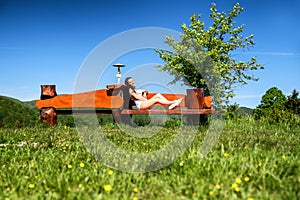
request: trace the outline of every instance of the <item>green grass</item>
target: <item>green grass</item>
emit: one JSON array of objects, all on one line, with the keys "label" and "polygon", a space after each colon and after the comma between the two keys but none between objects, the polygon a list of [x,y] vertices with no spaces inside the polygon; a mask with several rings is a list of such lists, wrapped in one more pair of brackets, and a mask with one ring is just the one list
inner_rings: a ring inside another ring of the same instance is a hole
[{"label": "green grass", "polygon": [[[39,127],[15,129],[0,129],[0,176],[0,199],[152,199],[287,199],[300,199],[300,126],[295,126],[291,128],[288,124],[268,125],[262,121],[255,121],[251,118],[234,120],[227,120],[219,140],[209,154],[203,158],[199,158],[199,153],[205,134],[205,127],[199,130],[193,142],[180,158],[168,166],[156,171],[145,173],[129,173],[110,168],[95,159],[84,146],[75,128],[71,128],[59,125],[55,127]],[[151,138],[136,138],[121,132],[115,124],[102,127],[104,134],[114,143],[124,149],[136,152],[148,152],[156,150],[169,143],[176,134],[176,129],[163,129],[156,135]]]}]

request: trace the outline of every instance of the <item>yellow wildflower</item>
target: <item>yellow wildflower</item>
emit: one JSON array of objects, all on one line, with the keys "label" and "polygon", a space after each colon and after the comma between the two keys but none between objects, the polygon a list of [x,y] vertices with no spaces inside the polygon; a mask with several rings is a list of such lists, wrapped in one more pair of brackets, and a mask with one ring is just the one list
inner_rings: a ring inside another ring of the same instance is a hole
[{"label": "yellow wildflower", "polygon": [[218,184],[214,187],[216,187],[216,189],[221,189],[221,185]]},{"label": "yellow wildflower", "polygon": [[132,190],[137,193],[138,192],[138,188],[136,187]]},{"label": "yellow wildflower", "polygon": [[106,192],[108,192],[112,190],[112,186],[108,184],[106,185],[104,185],[103,188]]},{"label": "yellow wildflower", "polygon": [[209,195],[212,196],[213,195],[213,191],[209,191]]},{"label": "yellow wildflower", "polygon": [[227,153],[222,154],[225,156],[223,157],[228,157],[230,155]]},{"label": "yellow wildflower", "polygon": [[249,177],[245,177],[244,180],[246,182],[247,182],[251,179]]},{"label": "yellow wildflower", "polygon": [[110,175],[112,175],[114,173],[113,170],[109,170],[107,173]]},{"label": "yellow wildflower", "polygon": [[254,200],[254,199],[250,197],[248,198],[246,199],[248,200]]},{"label": "yellow wildflower", "polygon": [[35,187],[35,185],[34,184],[30,184],[27,186],[31,189]]},{"label": "yellow wildflower", "polygon": [[68,168],[71,169],[72,167],[72,165],[70,164],[68,164]]},{"label": "yellow wildflower", "polygon": [[281,156],[282,159],[286,159],[286,156],[284,155]]},{"label": "yellow wildflower", "polygon": [[178,164],[181,166],[184,166],[184,161],[182,161]]},{"label": "yellow wildflower", "polygon": [[79,165],[82,169],[85,165],[84,164],[84,163],[81,162]]},{"label": "yellow wildflower", "polygon": [[138,200],[138,198],[137,197],[133,197],[133,200]]},{"label": "yellow wildflower", "polygon": [[232,188],[234,189],[238,188],[238,184],[237,183],[233,183],[235,184],[232,184]]},{"label": "yellow wildflower", "polygon": [[240,178],[236,178],[236,183],[241,183],[242,182]]}]

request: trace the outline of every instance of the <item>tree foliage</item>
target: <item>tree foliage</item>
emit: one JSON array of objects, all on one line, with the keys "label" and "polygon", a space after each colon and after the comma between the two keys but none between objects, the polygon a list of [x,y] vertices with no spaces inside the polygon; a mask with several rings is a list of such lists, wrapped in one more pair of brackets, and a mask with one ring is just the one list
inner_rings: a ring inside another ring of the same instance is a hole
[{"label": "tree foliage", "polygon": [[207,27],[205,23],[201,20],[201,14],[191,16],[189,25],[183,24],[181,26],[183,33],[180,41],[176,41],[171,37],[166,37],[166,44],[172,47],[172,51],[168,50],[163,50],[157,49],[156,51],[166,64],[158,67],[161,71],[165,71],[175,78],[170,84],[180,81],[187,85],[197,88],[203,87],[207,91],[213,88],[214,92],[214,103],[220,104],[228,101],[229,98],[234,96],[233,86],[236,84],[245,84],[250,80],[257,80],[257,78],[247,73],[252,70],[263,69],[262,64],[259,64],[254,57],[247,61],[238,61],[232,56],[233,52],[253,46],[255,44],[253,40],[254,35],[251,34],[245,38],[242,34],[245,25],[236,25],[235,19],[239,16],[243,9],[238,3],[233,6],[232,10],[227,13],[218,11],[214,2],[210,9],[210,17],[213,22],[211,26]]},{"label": "tree foliage", "polygon": [[264,95],[263,95],[260,103],[254,111],[254,116],[257,120],[263,117],[270,119],[273,121],[279,121],[282,116],[280,115],[284,115],[286,99],[286,96],[277,87],[273,87],[269,89],[268,89]]},{"label": "tree foliage", "polygon": [[300,120],[299,115],[300,103],[300,99],[298,98],[298,94],[299,94],[295,89],[292,94],[293,95],[286,97],[277,87],[273,87],[269,89],[268,89],[264,95],[262,97],[261,102],[254,111],[254,115],[255,119],[259,119],[263,118],[272,123],[286,122],[290,124],[295,124],[299,122]]},{"label": "tree foliage", "polygon": [[244,117],[248,117],[253,115],[253,109],[245,107],[238,107],[240,106],[236,103],[233,104],[228,106],[226,110],[226,119],[239,119]]},{"label": "tree foliage", "polygon": [[233,119],[237,117],[237,111],[239,107],[239,105],[235,103],[229,106],[228,107],[226,110],[226,118],[229,119]]},{"label": "tree foliage", "polygon": [[285,109],[285,104],[287,100],[286,96],[283,93],[283,92],[276,87],[271,87],[273,88],[268,89],[264,95],[263,94],[262,99],[260,105],[257,107],[260,108],[268,109],[270,108]]},{"label": "tree foliage", "polygon": [[295,88],[292,93],[292,95],[288,96],[288,98],[286,102],[286,107],[289,112],[294,113],[300,116],[300,98],[298,98],[299,93]]}]

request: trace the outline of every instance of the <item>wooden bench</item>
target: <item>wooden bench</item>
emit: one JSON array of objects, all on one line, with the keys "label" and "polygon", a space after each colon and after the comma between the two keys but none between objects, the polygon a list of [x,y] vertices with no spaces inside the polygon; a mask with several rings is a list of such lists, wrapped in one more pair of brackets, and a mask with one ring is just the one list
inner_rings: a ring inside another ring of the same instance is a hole
[{"label": "wooden bench", "polygon": [[[134,103],[130,100],[127,86],[120,84],[113,84],[111,85],[107,85],[106,89],[97,90],[93,91],[74,94],[61,95],[57,96],[55,85],[41,85],[41,100],[36,100],[36,107],[40,110],[40,114],[42,122],[51,125],[57,125],[57,114],[87,114],[91,113],[102,114],[113,114],[114,120],[118,123],[127,123],[129,116],[136,115],[186,115],[191,116],[207,114],[212,114],[216,111],[211,108],[211,97],[204,97],[204,93],[203,89],[193,89],[187,90],[187,94],[161,94],[171,101],[179,98],[183,98],[183,100],[178,107],[172,110],[168,109],[167,105],[163,105],[158,103],[154,105],[152,109],[142,110],[134,109]],[[146,98],[150,98],[156,93],[149,93]]]}]

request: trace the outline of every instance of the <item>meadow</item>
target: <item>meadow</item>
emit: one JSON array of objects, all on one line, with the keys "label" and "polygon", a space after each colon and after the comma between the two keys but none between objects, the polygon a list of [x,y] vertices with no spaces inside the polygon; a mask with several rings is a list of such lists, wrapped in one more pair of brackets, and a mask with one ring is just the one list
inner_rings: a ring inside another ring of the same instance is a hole
[{"label": "meadow", "polygon": [[[203,159],[198,156],[206,131],[206,126],[200,127],[192,143],[187,149],[182,156],[166,167],[155,171],[144,173],[130,173],[111,168],[96,160],[83,145],[82,140],[78,135],[76,128],[60,124],[54,127],[37,126],[18,128],[0,128],[0,135],[0,172],[1,176],[0,183],[0,199],[127,199],[131,200],[146,199],[243,199],[251,200],[258,199],[300,199],[300,125],[291,125],[287,123],[282,123],[271,125],[262,120],[256,121],[251,117],[245,117],[238,119],[226,120],[225,125],[219,139],[211,151]],[[147,152],[162,148],[176,133],[177,126],[162,129],[160,133],[149,139],[136,138],[121,132],[116,124],[108,124],[101,127],[108,138],[122,148],[138,152]]]}]

